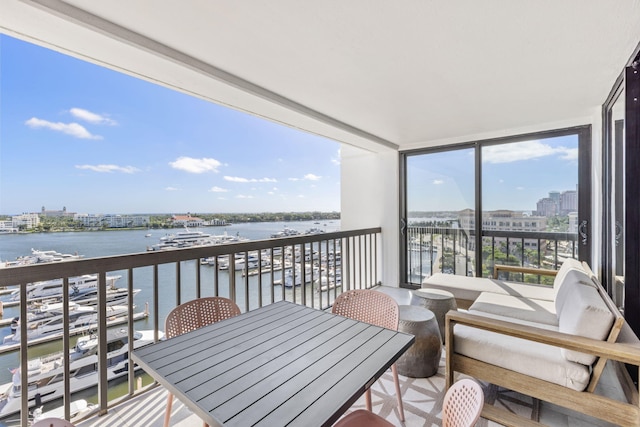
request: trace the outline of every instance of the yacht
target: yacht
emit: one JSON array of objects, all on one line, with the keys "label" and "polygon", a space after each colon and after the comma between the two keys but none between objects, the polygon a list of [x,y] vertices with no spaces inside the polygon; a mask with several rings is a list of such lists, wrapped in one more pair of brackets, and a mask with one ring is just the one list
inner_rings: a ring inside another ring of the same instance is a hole
[{"label": "yacht", "polygon": [[[53,279],[51,280],[35,282],[27,285],[27,302],[36,302],[43,299],[62,297],[62,293],[63,279]],[[98,279],[98,275],[84,275],[69,278],[69,296],[73,295],[85,290],[92,289],[97,289]],[[107,288],[115,288],[115,283],[122,277],[118,275],[113,275],[106,278],[107,284]],[[20,290],[16,289],[7,296],[7,301],[20,301]]]},{"label": "yacht", "polygon": [[[60,385],[64,374],[64,360],[62,351],[29,361],[27,366],[29,381],[29,408],[39,408],[43,404],[63,397],[65,388]],[[70,366],[70,373],[69,377],[71,394],[96,386],[98,382],[98,336],[94,333],[79,337],[76,344],[69,354]],[[128,374],[128,348],[129,338],[125,327],[107,330],[107,379],[110,381]],[[13,377],[11,383],[0,386],[0,419],[12,414],[21,411],[21,367],[12,370]],[[154,341],[154,334],[152,330],[134,331],[134,340],[133,347],[138,348]],[[164,338],[160,331],[160,339]]]},{"label": "yacht", "polygon": [[[63,303],[53,303],[51,304],[40,304],[34,309],[30,310],[27,314],[27,339],[30,341],[46,338],[62,337],[64,330],[64,314]],[[96,327],[98,319],[98,312],[96,307],[80,305],[72,302],[69,305],[69,333],[73,334],[79,330],[87,329]],[[14,317],[11,323],[11,329],[13,333],[4,337],[2,344],[7,345],[19,343],[21,334],[20,328],[21,320],[19,317]],[[108,320],[114,321],[120,319],[126,319],[128,312],[128,305],[109,305],[106,307]]]},{"label": "yacht", "polygon": [[197,246],[209,245],[213,244],[213,235],[199,231],[189,231],[185,226],[185,231],[174,233],[161,237],[159,243],[152,245],[147,248],[148,251],[175,249]]}]

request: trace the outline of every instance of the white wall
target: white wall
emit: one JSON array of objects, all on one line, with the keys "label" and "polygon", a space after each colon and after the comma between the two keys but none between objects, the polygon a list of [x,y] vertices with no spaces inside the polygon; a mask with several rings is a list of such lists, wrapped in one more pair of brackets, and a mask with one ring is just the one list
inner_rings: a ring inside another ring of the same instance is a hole
[{"label": "white wall", "polygon": [[389,286],[399,286],[399,167],[398,152],[390,149],[379,152],[367,151],[344,144],[341,149],[341,224],[342,230],[348,230],[382,226],[382,235],[380,247],[381,263],[378,276],[382,284]]}]

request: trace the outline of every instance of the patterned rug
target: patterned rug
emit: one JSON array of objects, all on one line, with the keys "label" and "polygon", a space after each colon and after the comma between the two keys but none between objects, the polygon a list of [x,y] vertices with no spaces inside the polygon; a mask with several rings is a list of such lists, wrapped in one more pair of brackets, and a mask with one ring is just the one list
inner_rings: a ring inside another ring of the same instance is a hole
[{"label": "patterned rug", "polygon": [[[384,374],[372,387],[372,398],[373,412],[383,417],[396,426],[402,427],[441,426],[442,408],[445,387],[444,368],[444,356],[441,360],[437,374],[428,378],[411,378],[400,375],[399,379],[403,397],[403,403],[406,421],[402,423],[399,417],[393,377],[390,370]],[[483,384],[486,402],[508,410],[521,416],[530,417],[534,414],[533,399],[508,390],[503,390],[489,384]],[[350,410],[365,409],[365,401],[363,396],[353,406]],[[477,425],[483,427],[498,425],[481,418]]]}]

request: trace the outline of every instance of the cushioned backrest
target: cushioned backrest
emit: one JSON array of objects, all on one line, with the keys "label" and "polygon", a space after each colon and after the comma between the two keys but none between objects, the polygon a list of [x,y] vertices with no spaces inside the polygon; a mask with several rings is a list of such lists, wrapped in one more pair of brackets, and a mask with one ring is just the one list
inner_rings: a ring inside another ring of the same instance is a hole
[{"label": "cushioned backrest", "polygon": [[564,261],[554,280],[555,303],[556,313],[559,314],[567,298],[571,298],[571,294],[574,290],[567,289],[563,289],[564,285],[568,283],[578,283],[595,288],[595,286],[591,280],[589,274],[585,271],[581,262],[574,259],[570,258]]},{"label": "cushioned backrest", "polygon": [[[614,315],[604,301],[595,287],[578,282],[563,283],[564,291],[569,291],[566,300],[558,314],[559,322],[559,332],[600,340],[605,340],[608,336],[614,321]],[[562,354],[567,360],[587,365],[592,365],[597,357],[588,354],[562,349]]]}]

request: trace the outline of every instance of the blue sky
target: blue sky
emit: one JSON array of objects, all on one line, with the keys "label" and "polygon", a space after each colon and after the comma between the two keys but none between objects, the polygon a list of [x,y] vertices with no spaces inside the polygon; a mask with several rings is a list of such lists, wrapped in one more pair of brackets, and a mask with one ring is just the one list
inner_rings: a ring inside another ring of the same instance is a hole
[{"label": "blue sky", "polygon": [[[483,211],[503,209],[526,211],[535,211],[537,201],[548,196],[549,191],[568,191],[575,190],[578,179],[578,136],[573,135],[560,137],[489,146],[482,148],[482,183]],[[413,156],[408,160],[408,196],[409,211],[455,211],[475,207],[475,165],[473,149],[461,149],[453,151]]]},{"label": "blue sky", "polygon": [[340,188],[339,143],[295,130],[208,102],[5,36],[0,34],[0,215],[39,211],[43,206],[54,211],[66,206],[68,211],[82,213],[134,213],[340,211]]}]

